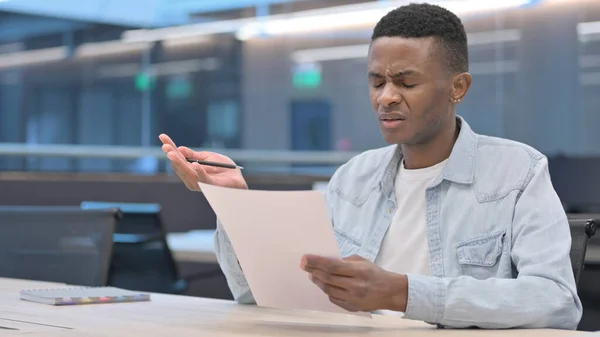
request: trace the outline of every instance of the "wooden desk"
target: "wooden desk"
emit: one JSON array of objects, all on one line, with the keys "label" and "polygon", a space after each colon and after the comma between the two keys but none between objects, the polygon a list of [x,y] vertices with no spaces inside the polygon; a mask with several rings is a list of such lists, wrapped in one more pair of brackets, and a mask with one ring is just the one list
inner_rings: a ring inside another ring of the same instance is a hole
[{"label": "wooden desk", "polygon": [[552,330],[517,330],[499,331],[438,329],[425,323],[406,320],[397,317],[379,316],[369,319],[346,315],[271,309],[240,305],[227,301],[205,299],[181,296],[153,294],[151,302],[89,305],[57,307],[19,300],[19,291],[23,289],[55,287],[60,284],[0,279],[0,326],[19,330],[0,329],[0,336],[22,336],[65,337],[142,336],[146,337],[171,336],[185,337],[210,336],[234,337],[239,336],[365,336],[402,336],[406,337],[451,336],[483,337],[490,336],[558,337],[587,334],[583,332]]},{"label": "wooden desk", "polygon": [[183,233],[171,233],[167,235],[167,241],[170,248],[174,255],[175,260],[182,262],[218,263],[217,262],[214,245],[214,230],[196,230]]}]

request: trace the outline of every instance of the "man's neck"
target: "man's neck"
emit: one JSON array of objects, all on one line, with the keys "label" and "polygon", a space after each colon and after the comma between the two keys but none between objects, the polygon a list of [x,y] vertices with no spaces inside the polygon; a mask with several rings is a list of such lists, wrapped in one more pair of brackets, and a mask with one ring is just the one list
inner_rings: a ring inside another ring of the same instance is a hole
[{"label": "man's neck", "polygon": [[426,144],[412,145],[401,145],[405,168],[410,169],[417,169],[429,167],[437,164],[449,158],[459,133],[458,130],[455,117],[451,122],[441,130],[439,134]]}]

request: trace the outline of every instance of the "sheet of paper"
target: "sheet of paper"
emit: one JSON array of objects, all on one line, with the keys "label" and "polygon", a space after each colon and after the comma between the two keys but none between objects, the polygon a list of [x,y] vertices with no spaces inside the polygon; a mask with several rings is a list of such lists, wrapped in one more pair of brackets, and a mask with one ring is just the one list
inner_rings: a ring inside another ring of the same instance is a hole
[{"label": "sheet of paper", "polygon": [[[257,304],[261,306],[288,309],[297,309],[344,313],[348,312],[330,302],[326,294],[309,280],[307,273],[300,268],[301,259],[304,254],[313,254],[336,258],[341,257],[323,194],[319,191],[268,191],[231,189],[198,183],[206,198],[220,220],[231,241],[240,264]],[[358,313],[363,317],[371,314]]]}]

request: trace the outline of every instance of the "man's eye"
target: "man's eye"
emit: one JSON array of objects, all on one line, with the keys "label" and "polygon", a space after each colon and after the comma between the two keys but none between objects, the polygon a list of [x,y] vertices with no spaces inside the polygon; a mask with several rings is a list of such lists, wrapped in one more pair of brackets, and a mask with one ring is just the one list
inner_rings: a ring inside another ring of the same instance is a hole
[{"label": "man's eye", "polygon": [[416,87],[416,84],[412,85],[409,85],[405,83],[402,83],[402,86],[406,88],[410,88],[408,89]]},{"label": "man's eye", "polygon": [[379,88],[383,87],[384,83],[374,83],[373,86],[375,88]]}]

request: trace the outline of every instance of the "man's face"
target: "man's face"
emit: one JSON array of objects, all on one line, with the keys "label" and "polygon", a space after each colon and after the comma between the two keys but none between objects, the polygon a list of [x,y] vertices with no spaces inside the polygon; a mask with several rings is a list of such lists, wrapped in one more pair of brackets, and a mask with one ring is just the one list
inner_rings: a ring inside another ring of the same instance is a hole
[{"label": "man's face", "polygon": [[450,97],[452,87],[451,76],[446,70],[439,53],[432,53],[435,43],[434,38],[417,38],[381,37],[372,42],[369,53],[368,62],[370,93],[370,98],[377,115],[382,132],[387,143],[394,144],[419,145],[427,143],[437,135],[442,127],[450,118],[454,118]]}]

